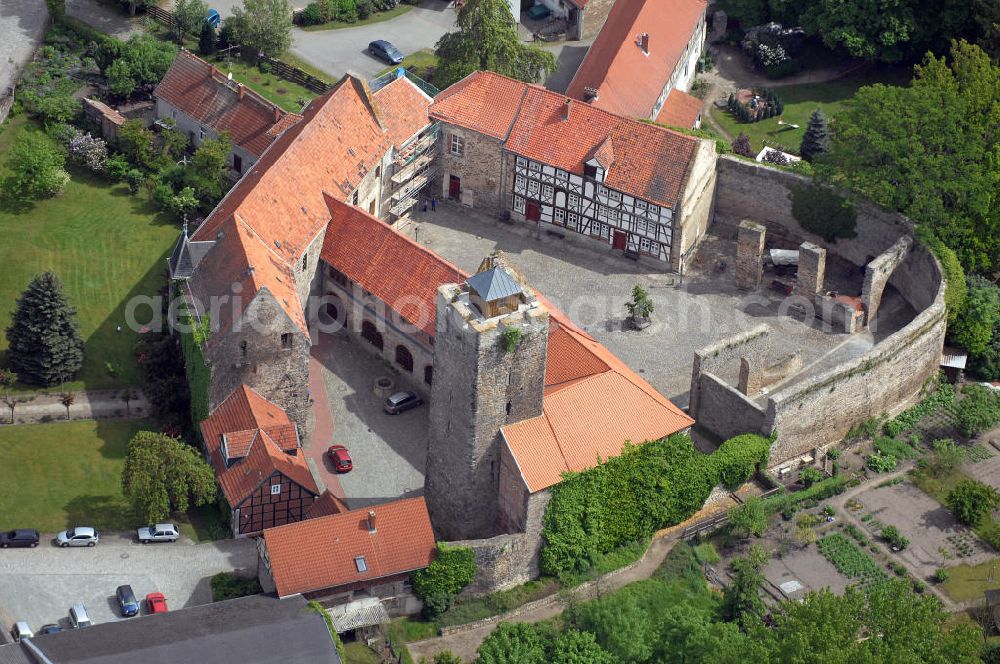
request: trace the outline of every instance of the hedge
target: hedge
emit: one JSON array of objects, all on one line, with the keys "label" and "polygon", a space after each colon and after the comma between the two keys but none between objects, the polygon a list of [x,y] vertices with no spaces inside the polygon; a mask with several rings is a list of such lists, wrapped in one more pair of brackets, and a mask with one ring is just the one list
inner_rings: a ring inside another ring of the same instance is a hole
[{"label": "hedge", "polygon": [[185,360],[185,368],[190,391],[192,418],[196,425],[209,416],[209,387],[211,379],[211,371],[205,359],[202,349],[203,345],[208,338],[210,327],[210,321],[207,315],[197,324],[187,312],[181,312],[181,322],[189,327],[192,331],[180,333],[181,344]]},{"label": "hedge", "polygon": [[424,612],[430,619],[435,617],[449,608],[454,597],[474,579],[477,570],[474,553],[470,547],[452,546],[439,541],[435,558],[426,569],[418,571],[412,575],[413,592],[424,602]]},{"label": "hedge", "polygon": [[544,546],[541,556],[541,566],[544,573],[558,576],[586,570],[599,556],[625,543],[645,539],[660,529],[683,521],[702,507],[714,487],[721,483],[729,489],[737,488],[750,477],[756,466],[766,464],[772,439],[750,434],[733,437],[711,455],[700,454],[687,434],[675,435],[638,446],[627,444],[622,454],[583,472],[567,474],[554,488],[544,519]]}]

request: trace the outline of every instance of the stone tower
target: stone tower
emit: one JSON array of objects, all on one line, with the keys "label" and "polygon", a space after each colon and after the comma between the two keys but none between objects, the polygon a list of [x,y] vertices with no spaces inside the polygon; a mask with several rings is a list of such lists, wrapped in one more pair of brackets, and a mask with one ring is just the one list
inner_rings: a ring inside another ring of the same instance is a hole
[{"label": "stone tower", "polygon": [[510,270],[488,259],[477,273],[462,284],[444,284],[437,293],[433,380],[430,409],[430,429],[425,494],[435,529],[440,539],[455,540],[493,536],[498,506],[500,427],[542,414],[548,331],[548,311],[538,301],[531,290]]}]

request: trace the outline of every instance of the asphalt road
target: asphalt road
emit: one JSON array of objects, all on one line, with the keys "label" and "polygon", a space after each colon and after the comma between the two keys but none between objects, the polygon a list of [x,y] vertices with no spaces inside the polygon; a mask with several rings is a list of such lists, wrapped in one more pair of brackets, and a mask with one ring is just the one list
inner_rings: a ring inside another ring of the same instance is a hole
[{"label": "asphalt road", "polygon": [[394,19],[360,27],[309,32],[296,28],[293,33],[292,53],[334,77],[338,77],[347,72],[368,80],[388,67],[388,63],[370,56],[367,52],[367,45],[375,39],[386,39],[407,55],[422,49],[433,48],[442,35],[455,29],[455,12],[450,3],[443,0],[425,0],[422,5]]},{"label": "asphalt road", "polygon": [[25,620],[34,631],[48,623],[59,623],[68,628],[68,609],[72,605],[83,601],[93,622],[100,623],[120,619],[114,599],[115,590],[119,585],[130,584],[139,600],[156,590],[165,594],[170,610],[211,602],[210,577],[218,572],[240,570],[256,573],[256,552],[253,539],[227,540],[196,545],[189,541],[143,545],[134,540],[134,535],[102,534],[101,542],[93,548],[57,548],[45,537],[36,549],[8,549],[0,551],[0,620],[6,633],[15,621]]}]

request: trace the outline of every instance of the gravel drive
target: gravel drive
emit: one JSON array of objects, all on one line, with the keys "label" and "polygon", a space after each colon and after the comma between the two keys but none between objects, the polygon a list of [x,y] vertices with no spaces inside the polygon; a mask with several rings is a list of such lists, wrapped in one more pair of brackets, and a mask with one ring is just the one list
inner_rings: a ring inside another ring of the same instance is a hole
[{"label": "gravel drive", "polygon": [[95,624],[120,619],[114,600],[115,589],[121,584],[131,584],[138,599],[153,591],[164,592],[171,610],[211,602],[210,577],[218,572],[240,570],[248,574],[256,573],[256,551],[253,539],[225,540],[197,545],[183,538],[177,542],[143,545],[136,542],[134,533],[104,534],[98,546],[62,549],[52,545],[50,535],[43,535],[42,542],[36,549],[9,549],[0,551],[0,620],[6,632],[16,620],[25,620],[36,630],[44,624],[58,622],[68,626],[68,608],[82,601]]}]

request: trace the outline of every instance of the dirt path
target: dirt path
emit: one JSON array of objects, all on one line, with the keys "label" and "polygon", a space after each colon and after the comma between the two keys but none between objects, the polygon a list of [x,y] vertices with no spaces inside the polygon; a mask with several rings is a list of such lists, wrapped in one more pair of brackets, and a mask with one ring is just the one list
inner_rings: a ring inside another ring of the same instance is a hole
[{"label": "dirt path", "polygon": [[[73,392],[74,400],[68,411],[62,402],[62,393],[15,395],[19,400],[14,409],[14,424],[18,425],[44,422],[86,419],[135,419],[145,417],[149,414],[150,406],[140,389],[129,389],[132,396],[127,407],[121,396],[124,390],[94,390]],[[3,424],[10,425],[10,407],[4,403],[0,403],[0,420]]]},{"label": "dirt path", "polygon": [[[668,534],[653,540],[639,564],[623,573],[608,578],[583,590],[577,589],[573,594],[575,600],[590,600],[631,583],[649,578],[662,562],[677,540],[680,531],[672,529]],[[448,650],[470,662],[475,660],[478,647],[496,627],[498,621],[475,629],[407,644],[416,662],[422,657],[430,659],[439,652]],[[505,622],[538,622],[561,614],[566,607],[565,599],[559,598],[553,603],[511,618]]]}]

